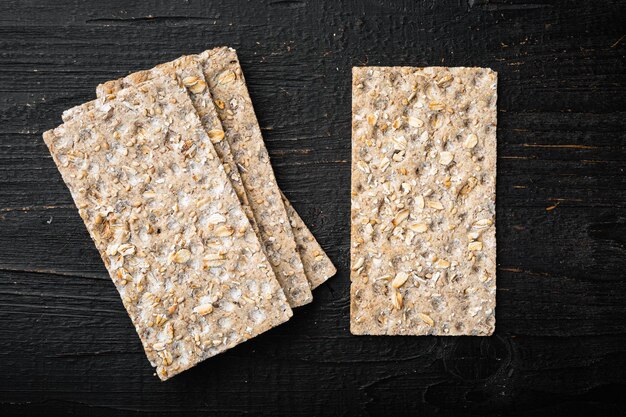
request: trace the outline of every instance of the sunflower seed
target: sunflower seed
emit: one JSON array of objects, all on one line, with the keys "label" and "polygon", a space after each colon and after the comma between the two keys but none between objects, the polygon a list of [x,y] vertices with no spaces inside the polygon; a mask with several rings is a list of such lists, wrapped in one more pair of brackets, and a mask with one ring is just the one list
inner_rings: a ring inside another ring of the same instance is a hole
[{"label": "sunflower seed", "polygon": [[464,142],[463,143],[463,147],[467,149],[469,149],[473,148],[477,145],[478,141],[478,139],[476,135],[472,133],[473,134],[468,135]]},{"label": "sunflower seed", "polygon": [[439,156],[439,163],[443,165],[449,165],[454,159],[454,155],[450,152],[441,152]]},{"label": "sunflower seed", "polygon": [[418,128],[423,126],[424,124],[424,123],[421,119],[414,117],[409,117],[408,122],[411,127],[414,127]]},{"label": "sunflower seed", "polygon": [[493,223],[494,222],[490,219],[483,219],[476,221],[473,225],[474,228],[479,229],[486,228],[490,227]]},{"label": "sunflower seed", "polygon": [[399,272],[393,280],[392,283],[392,287],[397,289],[401,287],[405,284],[409,277],[407,273],[405,272]]},{"label": "sunflower seed", "polygon": [[409,224],[409,229],[417,233],[423,233],[427,231],[429,226],[423,223],[414,223],[410,225]]},{"label": "sunflower seed", "polygon": [[482,250],[483,246],[483,243],[479,241],[473,241],[475,242],[470,242],[468,245],[468,250],[473,251],[478,251]]},{"label": "sunflower seed", "polygon": [[356,270],[360,268],[364,265],[365,259],[362,257],[358,259],[352,267],[352,270]]},{"label": "sunflower seed", "polygon": [[422,321],[430,326],[434,326],[434,322],[432,318],[428,315],[423,313],[418,313],[418,316]]},{"label": "sunflower seed", "polygon": [[410,213],[408,209],[406,209],[397,213],[392,222],[394,226],[396,226],[402,222],[408,217]]},{"label": "sunflower seed", "polygon": [[444,259],[438,259],[435,264],[435,267],[438,268],[442,269],[446,269],[450,267],[450,262]]},{"label": "sunflower seed", "polygon": [[401,293],[397,291],[393,290],[391,298],[392,300],[392,304],[395,309],[398,310],[402,309],[403,303],[403,298]]},{"label": "sunflower seed", "polygon": [[191,252],[187,249],[182,249],[173,254],[172,258],[171,258],[173,262],[181,264],[189,261],[191,257]]},{"label": "sunflower seed", "polygon": [[193,310],[193,312],[202,316],[206,315],[213,312],[214,308],[212,304],[201,304],[203,305],[196,306]]}]

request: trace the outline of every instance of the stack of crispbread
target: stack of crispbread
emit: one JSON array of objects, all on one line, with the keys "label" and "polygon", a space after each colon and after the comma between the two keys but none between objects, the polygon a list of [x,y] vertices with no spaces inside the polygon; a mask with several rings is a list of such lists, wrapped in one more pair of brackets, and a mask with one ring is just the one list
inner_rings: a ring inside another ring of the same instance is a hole
[{"label": "stack of crispbread", "polygon": [[186,57],[97,86],[97,99],[64,112],[62,125],[45,133],[43,137],[115,284],[152,365],[162,381],[290,319],[293,308],[312,302],[312,290],[336,273],[335,267],[278,187],[235,51],[229,48],[218,48]]}]

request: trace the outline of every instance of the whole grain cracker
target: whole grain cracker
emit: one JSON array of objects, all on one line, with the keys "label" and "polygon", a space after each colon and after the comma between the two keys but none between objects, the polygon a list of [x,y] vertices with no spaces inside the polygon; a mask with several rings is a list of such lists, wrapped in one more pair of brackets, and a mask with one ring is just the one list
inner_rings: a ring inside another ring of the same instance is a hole
[{"label": "whole grain cracker", "polygon": [[351,256],[351,332],[355,334],[392,335],[491,335],[495,326],[496,253],[495,224],[496,128],[497,74],[487,68],[459,68],[361,67],[353,69]]},{"label": "whole grain cracker", "polygon": [[292,306],[308,303],[312,300],[309,281],[307,280],[284,203],[282,199],[247,89],[242,71],[235,51],[228,48],[217,48],[198,55],[203,64],[204,74],[212,95],[235,161],[237,165],[261,234],[261,240],[279,281],[287,294]]},{"label": "whole grain cracker", "polygon": [[[228,142],[224,138],[224,132],[217,114],[206,82],[204,78],[201,65],[195,56],[184,56],[172,61],[161,64],[151,69],[133,73],[123,78],[106,82],[98,86],[96,90],[97,97],[106,101],[114,98],[119,91],[127,87],[134,86],[145,81],[159,77],[167,76],[177,79],[185,86],[202,124],[211,140],[235,191],[253,228],[258,235],[258,229],[244,188],[236,165],[233,159]],[[65,111],[64,119],[69,112]]]},{"label": "whole grain cracker", "polygon": [[[314,289],[336,273],[336,269],[313,235],[296,212],[290,205],[285,196],[280,193],[285,205],[306,277]],[[160,74],[164,72],[169,74],[175,71],[180,77],[192,81],[201,80],[199,85],[204,86],[205,80],[203,74],[197,68],[199,57],[195,56],[186,56],[171,62],[157,66],[151,70],[141,71],[130,75],[122,79],[115,80],[99,85],[97,89],[98,98],[114,97],[115,93],[124,87]],[[207,132],[222,131],[222,126],[217,114],[209,89],[200,88],[189,88],[189,83],[187,83],[189,93]],[[253,217],[252,212],[228,144],[228,140],[223,140],[215,146],[217,152],[231,176],[231,180],[256,233],[262,238]]]},{"label": "whole grain cracker", "polygon": [[115,99],[91,102],[70,111],[65,124],[44,134],[44,139],[114,282],[145,349],[146,355],[161,379],[165,380],[204,360],[257,335],[289,319],[291,310],[209,139],[184,89],[170,78],[159,78],[119,92]]},{"label": "whole grain cracker", "polygon": [[281,195],[293,232],[298,252],[302,260],[304,271],[311,286],[314,289],[336,274],[337,270],[332,263],[304,222],[288,200],[281,191]]}]

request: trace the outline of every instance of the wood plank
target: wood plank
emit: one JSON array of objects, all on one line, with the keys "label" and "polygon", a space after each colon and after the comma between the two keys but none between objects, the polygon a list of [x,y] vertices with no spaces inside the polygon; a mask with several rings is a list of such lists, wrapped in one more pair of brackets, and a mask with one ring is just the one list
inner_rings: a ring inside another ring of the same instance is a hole
[{"label": "wood plank", "polygon": [[[564,2],[476,1],[415,2],[410,0],[353,2],[258,1],[143,3],[60,0],[52,2],[6,0],[0,3],[0,360],[0,407],[6,415],[74,412],[79,415],[194,414],[240,415],[264,412],[270,415],[379,415],[396,411],[444,415],[615,415],[623,413],[626,351],[625,307],[626,229],[626,137],[625,3],[617,0]],[[201,365],[180,380],[161,384],[150,373],[133,330],[40,136],[43,131],[59,124],[62,110],[93,98],[96,84],[191,53],[222,45],[236,47],[279,184],[340,271],[316,291],[314,303],[301,309],[288,323]],[[349,336],[350,70],[353,65],[475,65],[492,67],[499,75],[497,218],[498,259],[497,330],[484,346],[470,339],[360,338]]]}]

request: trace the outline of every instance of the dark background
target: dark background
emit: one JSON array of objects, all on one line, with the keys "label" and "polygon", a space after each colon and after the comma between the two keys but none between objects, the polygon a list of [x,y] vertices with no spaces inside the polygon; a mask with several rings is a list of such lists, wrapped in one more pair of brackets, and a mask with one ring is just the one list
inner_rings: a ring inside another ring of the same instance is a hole
[{"label": "dark background", "polygon": [[[262,413],[269,416],[359,415],[484,416],[623,415],[626,390],[626,105],[625,101],[626,4],[618,1],[327,1],[146,1],[141,7],[126,1],[2,1],[0,12],[0,414],[158,415],[209,414],[223,416]],[[162,384],[154,375],[128,317],[41,138],[42,132],[61,123],[61,111],[93,98],[96,84],[187,54],[222,45],[237,48],[280,185],[338,267],[339,274],[315,291],[314,304],[297,309],[292,321]],[[362,65],[405,65],[488,66],[499,72],[497,223],[498,227],[497,325],[494,337],[356,337],[349,334],[349,227],[351,66]]]}]

